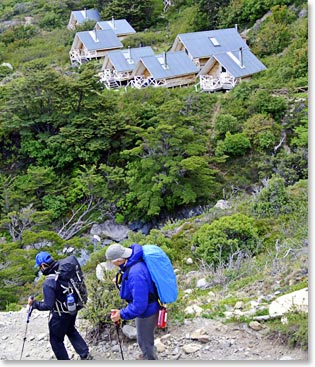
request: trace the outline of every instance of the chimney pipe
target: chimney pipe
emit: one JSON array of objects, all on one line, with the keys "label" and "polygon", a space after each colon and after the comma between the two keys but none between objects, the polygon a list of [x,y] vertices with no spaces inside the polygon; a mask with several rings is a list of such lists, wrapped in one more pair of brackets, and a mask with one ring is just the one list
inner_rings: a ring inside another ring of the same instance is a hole
[{"label": "chimney pipe", "polygon": [[114,30],[115,28],[115,20],[113,16],[112,17],[112,23]]},{"label": "chimney pipe", "polygon": [[167,63],[167,59],[166,52],[163,52],[163,56],[164,68],[167,69],[168,67]]},{"label": "chimney pipe", "polygon": [[237,32],[238,30],[238,24],[235,24],[235,28]]},{"label": "chimney pipe", "polygon": [[94,29],[95,39],[96,43],[98,40],[97,35],[97,31],[98,30]]},{"label": "chimney pipe", "polygon": [[239,55],[240,67],[242,68],[244,67],[243,54],[243,49],[241,46],[239,49]]},{"label": "chimney pipe", "polygon": [[87,18],[87,10],[88,9],[84,8],[84,18]]},{"label": "chimney pipe", "polygon": [[128,48],[128,55],[130,62],[132,60],[131,53],[131,49],[129,45]]}]

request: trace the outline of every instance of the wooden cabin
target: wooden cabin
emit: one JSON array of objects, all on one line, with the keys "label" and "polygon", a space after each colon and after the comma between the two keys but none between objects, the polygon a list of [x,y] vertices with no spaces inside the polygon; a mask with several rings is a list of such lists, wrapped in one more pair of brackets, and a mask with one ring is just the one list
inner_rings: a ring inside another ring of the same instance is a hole
[{"label": "wooden cabin", "polygon": [[159,55],[141,57],[132,73],[133,79],[126,85],[135,88],[143,88],[148,86],[152,86],[156,87],[160,86],[167,87],[171,87],[184,86],[195,83],[195,79],[198,72],[197,68],[184,51],[177,51],[175,52],[165,52]]},{"label": "wooden cabin", "polygon": [[95,30],[87,31],[77,32],[75,36],[69,53],[70,55],[70,60],[72,64],[81,64],[90,60],[93,59],[104,57],[109,51],[123,48],[123,45],[116,35],[112,30]]},{"label": "wooden cabin", "polygon": [[154,50],[148,46],[146,47],[132,48],[110,51],[105,55],[103,64],[102,65],[102,70],[99,75],[101,81],[108,89],[113,88],[117,88],[123,85],[132,78],[132,73],[134,69],[141,57],[148,56],[154,56]]},{"label": "wooden cabin", "polygon": [[97,22],[101,19],[100,15],[97,9],[83,9],[85,10],[72,11],[70,17],[67,27],[69,30],[73,30],[78,25],[80,25],[89,20],[91,20]]},{"label": "wooden cabin", "polygon": [[235,28],[226,28],[228,29],[223,29],[207,31],[187,33],[177,35],[172,46],[171,51],[184,51],[195,64],[199,70],[206,64],[210,57],[214,55],[238,49],[242,47],[243,49],[248,48],[246,43]]},{"label": "wooden cabin", "polygon": [[100,30],[104,30],[111,29],[116,35],[120,40],[122,40],[128,36],[136,33],[135,29],[129,24],[127,20],[123,19],[114,19],[114,16],[111,21],[98,21],[95,26],[95,29]]},{"label": "wooden cabin", "polygon": [[195,85],[196,90],[211,92],[222,90],[229,90],[242,81],[249,81],[252,75],[266,69],[265,65],[258,60],[255,55],[254,56],[247,46],[245,49],[241,48],[213,55],[201,69],[198,75],[199,79],[199,83]]}]

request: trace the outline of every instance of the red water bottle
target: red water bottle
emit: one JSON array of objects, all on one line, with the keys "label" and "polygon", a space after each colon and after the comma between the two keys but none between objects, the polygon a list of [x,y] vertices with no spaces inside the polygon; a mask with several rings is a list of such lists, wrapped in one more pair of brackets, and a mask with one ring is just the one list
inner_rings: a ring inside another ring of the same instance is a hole
[{"label": "red water bottle", "polygon": [[159,310],[158,318],[157,327],[162,329],[166,328],[167,322],[167,311],[166,307],[161,307]]}]

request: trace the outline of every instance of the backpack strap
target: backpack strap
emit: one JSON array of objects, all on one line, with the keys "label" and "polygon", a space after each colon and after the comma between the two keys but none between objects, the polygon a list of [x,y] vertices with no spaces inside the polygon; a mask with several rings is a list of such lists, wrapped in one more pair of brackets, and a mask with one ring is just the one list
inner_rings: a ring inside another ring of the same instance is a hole
[{"label": "backpack strap", "polygon": [[[115,280],[115,284],[118,289],[119,290],[120,290],[122,283],[123,279],[124,281],[128,280],[128,277],[130,269],[136,264],[140,262],[144,262],[144,260],[142,259],[140,259],[129,267],[124,271],[121,269],[116,273]],[[163,305],[159,299],[157,289],[154,283],[153,281],[153,283],[155,291],[154,293],[149,293],[148,302],[148,303],[152,303],[157,301],[160,305],[161,306]],[[125,274],[126,274],[124,277],[122,276]]]},{"label": "backpack strap", "polygon": [[[55,308],[53,311],[53,312],[57,312],[60,317],[61,315],[61,313],[69,313],[69,312],[65,303],[57,299],[55,301]],[[56,274],[50,274],[46,276],[46,279],[53,279],[57,283],[59,277],[59,273],[57,272],[54,273]],[[58,284],[59,284],[62,290],[63,295],[64,294],[70,291],[71,288],[63,285],[59,282]]]}]

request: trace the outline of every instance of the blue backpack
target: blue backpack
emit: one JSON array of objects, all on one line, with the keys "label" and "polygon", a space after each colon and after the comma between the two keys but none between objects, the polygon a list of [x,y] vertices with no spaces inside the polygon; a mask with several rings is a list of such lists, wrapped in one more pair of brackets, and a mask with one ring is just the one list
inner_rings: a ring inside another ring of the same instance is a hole
[{"label": "blue backpack", "polygon": [[153,281],[155,284],[157,289],[160,302],[165,304],[175,302],[178,295],[178,291],[176,277],[173,267],[169,258],[165,252],[159,247],[155,245],[143,245],[143,259],[145,262],[149,271]]}]

